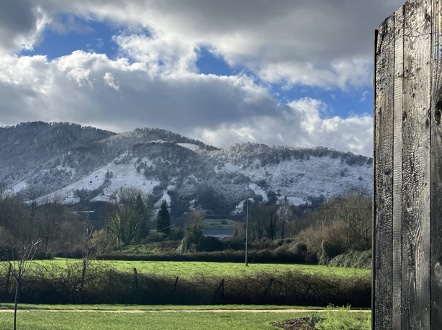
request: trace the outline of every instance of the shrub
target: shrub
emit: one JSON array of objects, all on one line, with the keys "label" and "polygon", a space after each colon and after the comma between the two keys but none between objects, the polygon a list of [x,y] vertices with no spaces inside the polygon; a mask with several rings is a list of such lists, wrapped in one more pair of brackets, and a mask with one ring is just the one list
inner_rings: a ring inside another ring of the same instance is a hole
[{"label": "shrub", "polygon": [[371,250],[361,251],[351,250],[347,252],[339,255],[333,258],[329,263],[330,266],[346,267],[361,268],[372,268],[372,254]]},{"label": "shrub", "polygon": [[332,304],[327,308],[326,317],[321,320],[315,325],[317,330],[333,330],[337,329],[344,330],[360,330],[371,329],[371,324],[370,315],[362,317],[357,317],[353,315],[349,312],[350,306],[340,308],[336,309]]}]

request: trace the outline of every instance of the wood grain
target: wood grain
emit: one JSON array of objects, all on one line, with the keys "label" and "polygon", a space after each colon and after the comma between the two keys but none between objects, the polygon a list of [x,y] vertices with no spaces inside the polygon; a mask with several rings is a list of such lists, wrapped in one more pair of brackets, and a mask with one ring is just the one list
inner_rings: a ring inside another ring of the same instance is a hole
[{"label": "wood grain", "polygon": [[431,245],[431,259],[430,263],[431,279],[431,329],[442,329],[442,199],[441,201],[442,193],[442,84],[441,80],[442,76],[442,28],[441,5],[439,1],[433,1],[432,8],[432,22],[433,26],[432,31],[433,56],[432,65],[432,86],[431,109],[431,221],[431,235],[430,239]]},{"label": "wood grain", "polygon": [[410,0],[381,24],[376,40],[375,63],[374,177],[373,311],[373,329],[442,329],[442,79],[442,20],[440,0]]},{"label": "wood grain", "polygon": [[431,48],[431,3],[427,1],[409,0],[404,7],[404,69],[403,92],[402,147],[402,246],[402,281],[401,288],[395,288],[400,283],[393,283],[394,290],[401,290],[401,329],[430,329],[430,274],[429,270],[430,256],[430,149],[430,122],[428,117],[430,106]]},{"label": "wood grain", "polygon": [[[393,271],[392,283],[402,283],[402,255],[401,251],[402,241],[402,149],[402,128],[403,106],[403,89],[404,67],[404,7],[402,7],[394,13],[395,21],[395,29],[394,31],[395,45],[394,82],[394,103],[393,126],[393,162],[394,166],[393,171],[393,222],[392,247]],[[392,317],[393,329],[401,329],[401,285],[392,285],[393,289],[392,298]]]},{"label": "wood grain", "polygon": [[387,19],[380,27],[377,36],[375,55],[375,115],[374,128],[375,132],[374,147],[374,248],[374,266],[373,271],[374,283],[373,287],[374,295],[372,322],[374,329],[391,329],[392,321],[392,251],[392,205],[393,141],[393,131],[394,83],[394,57],[395,53],[394,42],[394,16]]}]

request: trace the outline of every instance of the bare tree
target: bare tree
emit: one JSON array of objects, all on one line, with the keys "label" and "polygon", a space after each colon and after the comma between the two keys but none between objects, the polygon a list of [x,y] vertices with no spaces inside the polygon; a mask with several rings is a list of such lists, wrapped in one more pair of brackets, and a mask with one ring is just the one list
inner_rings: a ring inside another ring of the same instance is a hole
[{"label": "bare tree", "polygon": [[43,203],[38,207],[33,217],[31,213],[31,218],[36,217],[37,219],[38,236],[43,240],[44,247],[44,253],[47,254],[49,246],[56,240],[60,237],[61,227],[63,221],[65,217],[65,209],[62,204],[61,197],[55,197],[52,199],[45,199]]},{"label": "bare tree", "polygon": [[36,240],[38,241],[33,241],[27,244],[22,245],[17,252],[16,260],[9,261],[10,266],[12,270],[12,274],[15,280],[15,284],[14,309],[14,330],[16,330],[17,326],[17,312],[19,295],[23,279],[28,269],[28,265],[33,259],[37,250],[41,240]]}]

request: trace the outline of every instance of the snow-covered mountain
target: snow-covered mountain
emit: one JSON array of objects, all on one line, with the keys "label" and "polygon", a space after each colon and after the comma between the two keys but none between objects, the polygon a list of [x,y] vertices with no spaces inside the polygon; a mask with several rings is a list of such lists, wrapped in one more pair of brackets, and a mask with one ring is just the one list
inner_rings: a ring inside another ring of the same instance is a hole
[{"label": "snow-covered mountain", "polygon": [[43,200],[60,199],[67,204],[73,204],[83,200],[96,201],[109,201],[118,190],[125,187],[134,187],[149,195],[156,202],[166,199],[171,205],[172,212],[177,215],[187,212],[190,208],[200,206],[215,216],[226,217],[242,211],[242,207],[246,198],[253,198],[258,201],[276,202],[285,199],[294,204],[304,204],[320,196],[329,197],[343,193],[352,188],[371,189],[372,164],[371,159],[363,156],[335,151],[320,147],[312,149],[299,149],[284,147],[271,147],[264,145],[248,143],[238,144],[226,149],[219,149],[174,133],[159,129],[140,129],[120,134],[68,123],[37,123],[22,123],[16,126],[0,128],[0,179],[18,192],[38,191]]}]

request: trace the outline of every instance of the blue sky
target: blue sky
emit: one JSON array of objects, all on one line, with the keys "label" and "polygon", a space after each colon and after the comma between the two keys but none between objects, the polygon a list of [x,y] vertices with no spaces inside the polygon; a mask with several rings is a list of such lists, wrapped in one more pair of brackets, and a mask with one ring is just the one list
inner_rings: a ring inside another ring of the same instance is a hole
[{"label": "blue sky", "polygon": [[330,1],[324,0],[274,1],[238,0],[215,1],[199,0],[156,0],[134,1],[124,0],[94,1],[17,0],[0,2],[0,125],[13,125],[23,121],[68,121],[121,132],[141,127],[156,127],[168,129],[222,148],[243,141],[298,147],[322,146],[371,156],[373,93],[372,88],[373,30],[403,3],[397,0],[350,0]]}]

